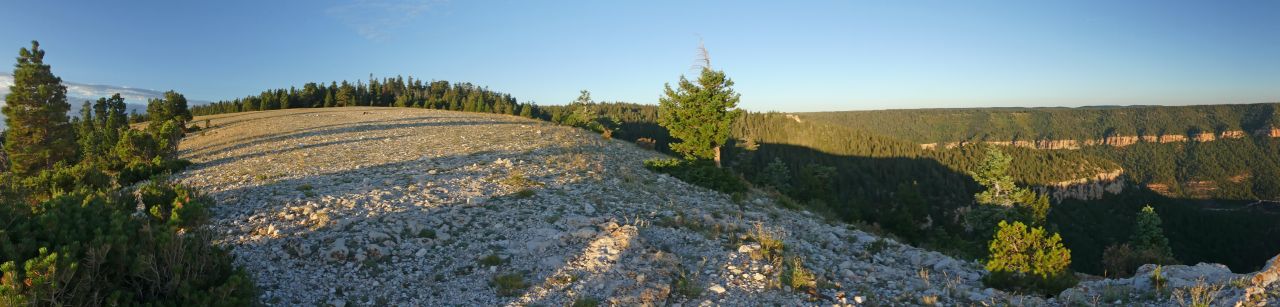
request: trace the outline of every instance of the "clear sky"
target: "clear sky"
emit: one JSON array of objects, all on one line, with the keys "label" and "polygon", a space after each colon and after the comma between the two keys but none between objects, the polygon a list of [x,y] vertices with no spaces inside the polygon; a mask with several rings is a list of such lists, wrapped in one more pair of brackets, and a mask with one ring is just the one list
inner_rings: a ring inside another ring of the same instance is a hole
[{"label": "clear sky", "polygon": [[367,1],[10,1],[0,4],[0,57],[7,63],[32,39],[40,40],[56,73],[68,82],[177,90],[198,101],[227,99],[307,82],[403,75],[421,78],[471,82],[545,105],[571,101],[580,89],[589,89],[597,100],[656,103],[663,85],[692,72],[699,35],[704,39],[714,65],[735,80],[746,110],[800,111],[941,107],[1247,103],[1280,101],[1280,1],[596,1]]}]

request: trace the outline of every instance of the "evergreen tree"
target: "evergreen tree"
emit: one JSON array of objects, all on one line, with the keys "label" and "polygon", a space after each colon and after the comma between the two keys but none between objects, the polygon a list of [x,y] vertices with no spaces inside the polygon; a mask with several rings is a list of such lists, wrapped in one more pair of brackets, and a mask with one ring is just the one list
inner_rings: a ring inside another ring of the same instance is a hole
[{"label": "evergreen tree", "polygon": [[672,88],[669,83],[665,85],[665,96],[660,98],[658,123],[663,127],[667,128],[672,136],[681,141],[671,143],[670,148],[674,151],[682,154],[688,159],[712,159],[719,168],[721,157],[720,148],[728,141],[730,125],[734,118],[738,117],[741,111],[736,109],[740,96],[731,87],[735,84],[721,71],[713,70],[703,48],[704,64],[696,84],[681,76],[677,88]]},{"label": "evergreen tree", "polygon": [[1018,194],[1025,193],[1025,189],[1021,189],[1015,185],[1013,177],[1009,174],[1009,168],[1013,158],[995,147],[989,147],[984,161],[971,175],[977,183],[986,188],[983,192],[974,195],[975,200],[980,204],[1005,206],[1010,207],[1016,204]]},{"label": "evergreen tree", "polygon": [[1008,223],[1002,220],[998,225],[998,230],[989,245],[989,258],[985,267],[991,273],[985,281],[988,285],[1009,290],[1035,290],[1048,294],[1055,294],[1075,283],[1068,269],[1071,261],[1071,251],[1063,246],[1060,236],[1055,233],[1051,235],[1041,227],[1031,228],[1020,222]]},{"label": "evergreen tree", "polygon": [[[1041,195],[1027,188],[1017,186],[1009,172],[1012,157],[993,147],[989,147],[984,160],[971,175],[976,182],[983,186],[985,190],[974,195],[975,201],[981,205],[994,206],[997,211],[1013,210],[1015,212],[987,212],[1002,216],[988,222],[1010,218],[1035,225],[1044,225],[1050,209],[1048,195]],[[1006,213],[1013,213],[1017,216],[1010,216]]]},{"label": "evergreen tree", "polygon": [[149,101],[147,111],[149,120],[158,123],[169,120],[172,120],[181,125],[192,119],[192,115],[188,107],[187,99],[182,95],[172,90],[164,93],[164,99],[153,99]]},{"label": "evergreen tree", "polygon": [[148,110],[150,120],[147,127],[148,131],[156,141],[158,148],[157,155],[169,160],[176,159],[178,143],[183,135],[186,121],[192,119],[184,96],[174,91],[167,91],[163,99],[153,99],[149,101]]},{"label": "evergreen tree", "polygon": [[106,112],[106,118],[105,122],[108,129],[113,130],[117,130],[123,128],[127,128],[128,121],[126,112],[127,106],[123,97],[118,92],[109,98],[103,99],[99,99],[98,102],[104,106],[103,108]]},{"label": "evergreen tree", "polygon": [[78,145],[81,150],[82,155],[81,159],[85,159],[92,155],[91,151],[100,147],[101,140],[99,134],[95,132],[101,128],[95,125],[96,119],[93,106],[88,100],[84,101],[80,110],[80,116],[72,119],[73,126],[75,127]]},{"label": "evergreen tree", "polygon": [[1154,210],[1154,208],[1149,205],[1141,209],[1137,216],[1132,236],[1130,240],[1132,245],[1136,250],[1141,251],[1145,250],[1165,259],[1172,259],[1173,255],[1168,240],[1165,236],[1161,225],[1162,221],[1160,217]]},{"label": "evergreen tree", "polygon": [[534,116],[532,112],[533,112],[533,106],[529,104],[521,104],[520,107],[519,116],[527,118],[533,118]]},{"label": "evergreen tree", "polygon": [[31,49],[21,48],[13,74],[14,84],[9,87],[10,93],[5,96],[5,105],[2,110],[6,118],[7,131],[5,131],[4,144],[10,170],[15,174],[22,176],[30,176],[42,170],[50,169],[59,162],[72,162],[76,156],[76,141],[73,128],[68,119],[67,113],[70,107],[66,99],[66,87],[62,84],[61,79],[53,74],[50,67],[43,62],[45,52],[39,48],[38,42],[32,41]]},{"label": "evergreen tree", "polygon": [[791,178],[789,168],[781,159],[775,157],[775,159],[764,168],[759,181],[766,186],[769,186],[782,193],[786,193],[790,191],[790,184]]},{"label": "evergreen tree", "polygon": [[410,97],[407,95],[398,95],[394,103],[395,108],[396,107],[410,107]]},{"label": "evergreen tree", "polygon": [[335,97],[333,92],[327,92],[325,96],[324,97],[323,103],[323,107],[332,107],[336,106],[336,104]]},{"label": "evergreen tree", "polygon": [[339,87],[335,96],[337,106],[341,107],[350,106],[357,106],[356,98],[357,100],[355,88],[345,81],[343,81],[340,87]]},{"label": "evergreen tree", "polygon": [[128,128],[127,124],[126,105],[123,98],[118,93],[109,98],[99,98],[94,104],[94,126],[96,130],[94,133],[97,140],[97,148],[82,148],[86,155],[92,154],[97,155],[107,155],[119,140],[120,130]]}]

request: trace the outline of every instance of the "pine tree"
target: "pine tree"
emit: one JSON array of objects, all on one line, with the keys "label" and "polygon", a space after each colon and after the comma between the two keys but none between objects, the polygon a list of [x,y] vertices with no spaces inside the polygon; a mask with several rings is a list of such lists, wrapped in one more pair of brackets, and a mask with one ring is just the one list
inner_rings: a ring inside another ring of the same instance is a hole
[{"label": "pine tree", "polygon": [[522,104],[520,108],[519,116],[527,118],[533,118],[533,106],[530,104]]},{"label": "pine tree", "polygon": [[42,170],[52,169],[57,162],[72,162],[76,156],[76,139],[73,128],[68,119],[67,113],[70,107],[66,99],[66,87],[62,84],[61,79],[53,74],[50,67],[43,62],[45,52],[39,48],[39,42],[33,41],[30,49],[21,49],[13,72],[14,84],[9,88],[10,93],[5,96],[5,105],[2,110],[6,118],[7,131],[5,131],[4,144],[10,170],[15,174],[22,176],[30,176]]},{"label": "pine tree", "polygon": [[996,205],[1009,207],[1014,205],[1015,201],[1014,195],[1021,190],[1015,184],[1013,179],[1008,170],[1012,161],[1012,157],[993,147],[989,147],[984,162],[971,175],[977,183],[986,188],[983,192],[975,194],[974,198],[980,204]]},{"label": "pine tree", "polygon": [[789,167],[779,158],[775,157],[773,161],[766,166],[762,172],[759,181],[766,186],[769,186],[782,193],[786,193],[790,191],[790,185],[791,179]]},{"label": "pine tree", "polygon": [[1149,251],[1155,256],[1165,259],[1173,259],[1173,255],[1168,240],[1165,236],[1161,225],[1162,221],[1160,217],[1154,210],[1154,208],[1149,205],[1141,209],[1137,216],[1132,236],[1130,241],[1134,249],[1141,251]]},{"label": "pine tree", "polygon": [[[1042,195],[1024,187],[1017,186],[1009,172],[1012,157],[994,147],[990,147],[987,152],[985,160],[975,171],[970,173],[974,180],[986,189],[974,195],[974,199],[978,204],[995,207],[995,211],[1005,211],[1012,210],[1015,212],[985,212],[1001,216],[990,221],[1010,218],[1036,225],[1043,225],[1047,219],[1050,208],[1048,195]],[[1009,216],[1009,213],[1013,213],[1018,216]]]},{"label": "pine tree", "polygon": [[122,129],[128,129],[125,99],[120,94],[116,93],[109,98],[100,98],[94,103],[95,116],[97,120],[96,126],[98,126],[101,139],[100,147],[94,150],[95,152],[102,153],[107,153],[118,142]]},{"label": "pine tree", "polygon": [[337,106],[341,107],[352,106],[357,106],[355,88],[345,81],[344,80],[340,87],[339,87],[335,96]]},{"label": "pine tree", "polygon": [[149,120],[153,122],[160,123],[168,120],[172,120],[179,124],[183,124],[192,119],[192,115],[189,109],[186,98],[182,95],[174,91],[166,91],[163,99],[153,99],[149,101],[147,111]]},{"label": "pine tree", "polygon": [[163,100],[153,99],[149,102],[148,111],[150,119],[147,129],[158,144],[159,156],[169,160],[176,159],[178,143],[183,135],[185,124],[191,117],[185,97],[174,91],[167,91]]},{"label": "pine tree", "polygon": [[1008,223],[1002,220],[998,225],[998,229],[989,245],[989,258],[985,267],[991,274],[984,280],[989,286],[1011,290],[1029,289],[1048,294],[1056,294],[1074,283],[1074,279],[1068,268],[1071,262],[1071,252],[1062,244],[1060,235],[1055,233],[1051,235],[1041,227],[1029,227],[1021,222]]},{"label": "pine tree", "polygon": [[99,148],[102,141],[98,132],[101,128],[96,123],[97,116],[94,113],[94,107],[88,100],[84,101],[80,110],[80,116],[73,119],[73,125],[76,129],[76,133],[80,150],[82,155],[81,159],[88,159],[93,155],[95,150]]},{"label": "pine tree", "polygon": [[672,88],[669,83],[665,85],[665,96],[660,98],[658,123],[669,130],[672,137],[681,140],[669,144],[672,150],[684,155],[686,159],[712,159],[719,168],[721,157],[720,148],[728,141],[730,124],[742,111],[735,109],[741,96],[732,89],[734,83],[721,71],[713,70],[710,65],[710,59],[706,55],[706,50],[701,48],[704,64],[696,84],[681,76],[677,88]]}]

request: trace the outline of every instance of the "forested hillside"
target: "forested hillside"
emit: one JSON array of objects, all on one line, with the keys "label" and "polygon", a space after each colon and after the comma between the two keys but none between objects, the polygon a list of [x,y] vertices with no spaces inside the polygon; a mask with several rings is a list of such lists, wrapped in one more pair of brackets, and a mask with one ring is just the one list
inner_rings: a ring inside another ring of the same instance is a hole
[{"label": "forested hillside", "polygon": [[943,149],[961,146],[965,143],[994,143],[1014,147],[1079,149],[1087,156],[1116,163],[1125,169],[1128,180],[1167,196],[1206,199],[1259,200],[1280,200],[1280,156],[1276,152],[1279,103],[1238,105],[1046,108],[944,109],[864,111],[805,113],[799,116],[806,120],[869,131],[885,136],[920,144],[924,148]]},{"label": "forested hillside", "polygon": [[1092,107],[1070,108],[1002,108],[887,110],[803,113],[799,115],[802,119],[826,122],[872,132],[919,144],[972,141],[1058,140],[1096,140],[1117,136],[1151,136],[1174,135],[1186,136],[1203,133],[1214,133],[1220,136],[1222,132],[1239,130],[1251,135],[1278,126],[1280,103],[1259,104],[1172,106]]}]

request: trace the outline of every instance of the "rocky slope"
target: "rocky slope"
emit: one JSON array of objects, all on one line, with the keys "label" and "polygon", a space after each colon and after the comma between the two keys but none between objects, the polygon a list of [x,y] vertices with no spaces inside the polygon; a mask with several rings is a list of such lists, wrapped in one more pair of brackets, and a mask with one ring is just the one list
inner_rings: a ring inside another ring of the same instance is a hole
[{"label": "rocky slope", "polygon": [[[211,225],[218,235],[217,244],[229,247],[262,288],[262,302],[273,305],[531,305],[560,306],[594,300],[606,305],[915,305],[934,303],[950,306],[1028,304],[1057,304],[1101,298],[1104,294],[1084,288],[1061,300],[1017,296],[982,287],[980,265],[908,246],[803,212],[783,209],[758,192],[739,200],[645,170],[641,162],[662,154],[577,129],[508,116],[393,108],[333,108],[241,113],[196,118],[202,127],[207,119],[212,127],[188,136],[182,144],[182,156],[196,163],[176,179],[209,192],[219,205],[212,208]],[[796,261],[815,277],[819,291],[794,291],[781,281]],[[786,261],[774,260],[771,239],[781,239]]]}]

